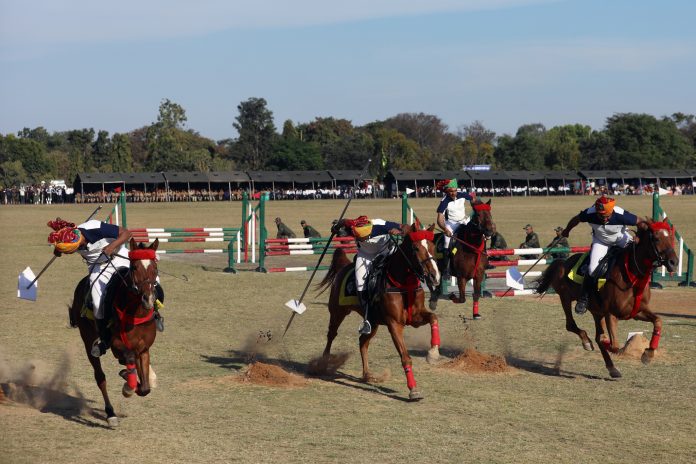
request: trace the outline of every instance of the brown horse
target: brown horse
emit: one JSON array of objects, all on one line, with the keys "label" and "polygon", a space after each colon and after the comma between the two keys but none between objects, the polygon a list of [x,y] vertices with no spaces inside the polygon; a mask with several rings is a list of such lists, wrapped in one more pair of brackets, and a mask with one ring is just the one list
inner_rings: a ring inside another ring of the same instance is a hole
[{"label": "brown horse", "polygon": [[[485,238],[492,235],[492,225],[491,200],[485,203],[477,200],[471,203],[474,213],[468,224],[458,227],[455,234],[452,238],[454,242],[451,252],[451,263],[453,274],[456,278],[460,297],[456,297],[453,292],[448,298],[455,303],[466,303],[465,291],[467,282],[473,278],[473,319],[480,319],[479,306],[479,300],[481,296],[481,287],[485,277],[485,270],[488,263],[488,257],[485,251]],[[430,309],[434,309],[432,299]]]},{"label": "brown horse", "polygon": [[[592,294],[589,300],[589,309],[595,321],[596,335],[595,339],[597,343],[611,377],[616,378],[621,377],[621,373],[613,364],[609,352],[616,353],[619,349],[616,331],[618,319],[633,319],[651,322],[654,326],[649,348],[643,352],[642,361],[647,364],[651,361],[659,345],[662,323],[660,317],[653,313],[649,306],[651,296],[649,282],[652,271],[657,267],[664,265],[669,272],[673,272],[678,261],[673,248],[673,233],[667,222],[655,222],[648,220],[639,224],[637,234],[637,239],[618,253],[615,264],[609,271],[604,286],[596,294]],[[582,254],[575,254],[567,260],[554,260],[538,280],[537,293],[542,294],[552,287],[560,297],[566,320],[566,330],[578,334],[586,351],[595,350],[586,332],[577,326],[572,315],[571,305],[581,294],[582,286],[566,277],[576,264]]]},{"label": "brown horse", "polygon": [[[112,278],[113,293],[112,312],[105,306],[105,317],[112,317],[112,338],[111,349],[120,364],[127,366],[120,374],[126,381],[121,391],[125,397],[131,397],[134,392],[141,397],[150,393],[150,358],[149,349],[154,342],[156,335],[154,316],[155,285],[158,274],[155,252],[159,243],[158,238],[148,248],[141,244],[137,245],[134,239],[130,239],[130,268],[127,274],[115,272]],[[95,323],[81,314],[90,286],[89,277],[84,277],[76,287],[72,304],[69,309],[71,327],[78,327],[90,362],[94,371],[95,380],[103,396],[108,423],[112,426],[118,425],[118,420],[108,395],[105,375],[99,358],[91,356],[91,348],[98,335]],[[109,296],[112,290],[108,290]]]},{"label": "brown horse", "polygon": [[[378,302],[372,307],[376,318],[372,333],[360,335],[359,342],[363,371],[363,381],[368,382],[377,380],[370,374],[367,354],[370,341],[376,334],[379,324],[386,325],[401,359],[402,366],[406,375],[410,401],[423,399],[416,387],[411,358],[404,342],[403,330],[406,325],[418,327],[429,323],[431,327],[431,346],[427,356],[428,362],[433,363],[439,358],[440,337],[437,316],[424,307],[424,292],[420,285],[420,279],[424,280],[435,289],[439,284],[440,274],[434,257],[435,249],[433,241],[434,224],[424,231],[418,231],[416,226],[404,226],[404,240],[391,255],[387,257],[384,264],[386,278],[385,283],[379,290]],[[317,285],[321,291],[331,287],[329,302],[330,319],[324,356],[329,357],[332,343],[343,320],[353,311],[364,316],[357,299],[353,302],[341,303],[341,287],[345,277],[354,271],[354,267],[341,248],[334,253],[330,268],[325,278]]]}]

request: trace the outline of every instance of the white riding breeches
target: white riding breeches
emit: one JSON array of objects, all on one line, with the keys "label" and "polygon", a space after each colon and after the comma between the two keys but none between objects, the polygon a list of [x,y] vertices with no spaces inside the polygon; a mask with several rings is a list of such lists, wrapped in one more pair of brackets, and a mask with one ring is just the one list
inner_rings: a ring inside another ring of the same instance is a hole
[{"label": "white riding breeches", "polygon": [[[455,222],[447,220],[445,222],[446,229],[453,235],[456,234],[458,227],[468,224],[470,219],[467,215],[464,220],[460,222]],[[446,234],[444,236],[444,244],[445,250],[449,248],[451,237]]]},{"label": "white riding breeches", "polygon": [[389,250],[388,248],[383,253],[373,254],[364,253],[358,250],[355,261],[355,270],[356,288],[358,292],[363,291],[365,286],[366,278],[368,273],[371,269],[373,260],[381,254],[388,254]]},{"label": "white riding breeches", "polygon": [[117,268],[123,267],[128,268],[131,266],[129,260],[122,258],[118,256],[114,256],[110,262],[98,263],[89,266],[90,273],[89,277],[91,294],[95,319],[103,319],[104,315],[104,311],[102,299],[105,289],[107,285]]},{"label": "white riding breeches", "polygon": [[591,275],[595,270],[602,259],[607,253],[611,246],[616,246],[624,248],[630,244],[634,240],[630,234],[626,233],[618,240],[612,244],[606,244],[594,238],[593,239],[590,251],[588,273]]}]

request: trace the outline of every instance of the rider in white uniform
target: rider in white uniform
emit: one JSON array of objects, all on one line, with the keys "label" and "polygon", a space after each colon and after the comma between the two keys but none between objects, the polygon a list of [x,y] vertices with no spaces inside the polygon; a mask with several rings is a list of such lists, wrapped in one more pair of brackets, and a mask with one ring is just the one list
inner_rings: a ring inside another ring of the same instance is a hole
[{"label": "rider in white uniform", "polygon": [[105,353],[108,348],[111,339],[110,332],[107,326],[108,322],[104,320],[103,295],[109,281],[116,270],[122,267],[128,268],[131,264],[127,258],[128,254],[125,244],[131,237],[131,233],[125,228],[95,220],[90,220],[76,227],[72,224],[57,217],[56,221],[51,221],[47,224],[56,231],[49,235],[48,241],[55,246],[54,253],[57,257],[63,254],[71,254],[76,252],[82,256],[88,266],[90,286],[94,317],[100,336],[101,342],[93,346],[92,355],[98,357]]},{"label": "rider in white uniform", "polygon": [[372,267],[372,263],[377,256],[390,254],[393,249],[393,242],[388,235],[400,235],[402,231],[402,224],[381,219],[369,219],[365,216],[361,216],[356,219],[344,219],[333,225],[332,232],[337,233],[339,229],[346,228],[356,240],[358,249],[355,261],[355,276],[358,298],[365,315],[368,313],[368,297],[365,287],[366,276]]},{"label": "rider in white uniform", "polygon": [[597,200],[593,206],[582,211],[570,220],[561,235],[567,238],[572,229],[581,222],[587,222],[592,228],[592,243],[590,252],[588,272],[583,283],[583,291],[576,304],[575,312],[582,315],[587,309],[588,299],[588,292],[594,283],[597,276],[593,275],[599,263],[607,253],[610,247],[615,246],[624,248],[632,242],[633,238],[629,233],[627,227],[637,225],[642,222],[637,216],[615,205],[614,199],[603,196]]},{"label": "rider in white uniform", "polygon": [[[450,242],[452,237],[461,225],[466,225],[470,219],[470,215],[466,210],[466,201],[472,202],[475,198],[475,193],[459,192],[457,179],[450,179],[440,182],[445,194],[437,208],[437,224],[444,232],[444,252],[445,264],[449,262]],[[449,274],[449,263],[443,271],[445,279]]]}]

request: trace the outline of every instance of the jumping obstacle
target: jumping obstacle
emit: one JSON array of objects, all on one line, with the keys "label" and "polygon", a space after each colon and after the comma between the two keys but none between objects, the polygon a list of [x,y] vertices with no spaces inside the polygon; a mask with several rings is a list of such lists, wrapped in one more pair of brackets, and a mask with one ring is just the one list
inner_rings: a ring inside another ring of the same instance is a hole
[{"label": "jumping obstacle", "polygon": [[[675,228],[674,232],[675,236],[675,252],[678,257],[678,262],[677,271],[672,275],[667,274],[665,267],[655,270],[652,275],[651,287],[656,288],[663,288],[659,281],[674,281],[678,282],[678,286],[689,287],[696,287],[696,282],[694,282],[694,252],[686,244],[683,238]],[[653,195],[652,210],[652,219],[656,221],[661,221],[666,220],[670,226],[674,226],[661,206],[660,203],[659,193],[655,192]]]},{"label": "jumping obstacle", "polygon": [[[228,265],[223,272],[236,273],[235,264],[235,253],[237,263],[241,263],[242,237],[242,229],[229,227],[172,227],[170,228],[130,228],[131,235],[137,242],[154,242],[157,238],[160,243],[205,243],[214,242],[223,244],[224,248],[193,248],[183,249],[161,248],[156,251],[157,255],[170,254],[228,254]],[[125,192],[121,192],[118,200],[108,217],[108,221],[127,228],[126,213],[126,199]]]}]

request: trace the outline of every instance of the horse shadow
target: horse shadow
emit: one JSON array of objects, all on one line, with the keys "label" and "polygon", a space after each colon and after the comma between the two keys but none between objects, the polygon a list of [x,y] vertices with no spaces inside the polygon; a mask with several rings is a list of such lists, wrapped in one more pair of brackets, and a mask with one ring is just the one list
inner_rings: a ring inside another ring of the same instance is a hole
[{"label": "horse shadow", "polygon": [[278,366],[284,369],[308,378],[320,380],[338,385],[355,389],[369,393],[381,395],[398,401],[409,402],[409,399],[398,395],[396,390],[383,386],[365,382],[360,378],[338,370],[329,374],[316,375],[309,372],[309,365],[307,364],[277,357],[271,357],[260,354],[252,354],[238,350],[228,350],[229,356],[215,356],[201,355],[204,361],[218,366],[224,369],[240,372],[251,363],[258,361]]},{"label": "horse shadow", "polygon": [[[12,382],[0,383],[0,387],[6,398],[15,403],[26,405],[43,413],[53,414],[59,416],[68,421],[91,428],[98,428],[110,430],[111,428],[105,425],[106,417],[103,412],[89,405],[96,401],[87,400],[78,389],[74,396],[62,391],[46,387],[20,384]],[[85,411],[91,417],[94,421],[84,416]]]},{"label": "horse shadow", "polygon": [[552,377],[572,379],[579,377],[591,380],[601,380],[613,382],[617,380],[600,376],[561,369],[560,364],[560,359],[553,363],[528,359],[510,355],[506,355],[505,358],[507,364],[515,368],[532,373]]}]

